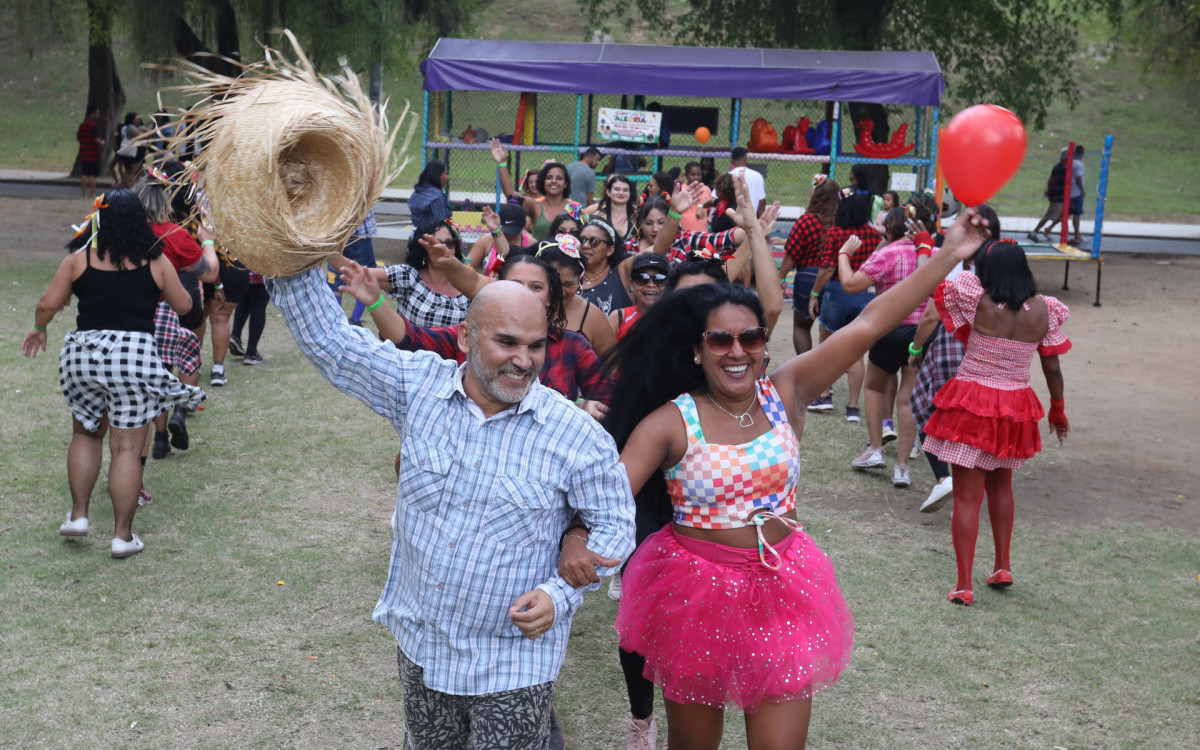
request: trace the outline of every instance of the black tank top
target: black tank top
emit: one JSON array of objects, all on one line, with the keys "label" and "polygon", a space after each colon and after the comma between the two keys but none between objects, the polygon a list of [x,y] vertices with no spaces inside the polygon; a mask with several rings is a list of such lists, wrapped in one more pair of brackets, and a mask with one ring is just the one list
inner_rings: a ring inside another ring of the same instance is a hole
[{"label": "black tank top", "polygon": [[78,299],[77,330],[117,330],[154,333],[154,315],[161,293],[155,282],[149,263],[135,269],[115,271],[97,269],[90,265],[91,250],[84,248],[87,266],[82,274],[72,282],[72,291]]},{"label": "black tank top", "polygon": [[579,295],[599,307],[606,316],[613,310],[630,306],[632,302],[622,283],[621,275],[616,266],[613,266],[602,282],[593,287],[585,289],[580,288]]}]

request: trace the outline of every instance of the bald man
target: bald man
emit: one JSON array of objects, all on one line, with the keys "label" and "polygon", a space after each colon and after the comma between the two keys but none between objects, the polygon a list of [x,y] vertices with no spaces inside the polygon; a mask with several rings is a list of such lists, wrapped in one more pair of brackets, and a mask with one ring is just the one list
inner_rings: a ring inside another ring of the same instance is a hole
[{"label": "bald man", "polygon": [[634,548],[634,505],[628,482],[611,438],[585,412],[538,382],[548,337],[544,306],[532,292],[513,282],[492,282],[475,297],[457,341],[467,358],[462,365],[427,352],[404,352],[349,323],[318,270],[271,282],[271,294],[301,350],[328,381],[391,422],[401,438],[401,458],[389,575],[372,617],[396,635],[406,724],[405,747],[420,750],[497,747],[540,748],[547,746],[552,689],[566,650],[572,615],[582,602],[584,589],[572,588],[557,572],[560,537],[577,511],[589,528],[588,547],[602,559],[595,572],[608,576]]}]

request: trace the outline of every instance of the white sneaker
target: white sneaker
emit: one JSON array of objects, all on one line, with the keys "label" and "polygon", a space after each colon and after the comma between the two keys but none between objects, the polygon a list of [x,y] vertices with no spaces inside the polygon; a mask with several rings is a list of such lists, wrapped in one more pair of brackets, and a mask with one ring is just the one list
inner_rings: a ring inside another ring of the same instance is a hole
[{"label": "white sneaker", "polygon": [[620,570],[611,576],[607,594],[608,592],[609,599],[620,600],[622,584]]},{"label": "white sneaker", "polygon": [[868,447],[866,451],[858,457],[852,461],[852,467],[860,469],[875,468],[886,467],[887,463],[882,454],[882,450],[875,450]]},{"label": "white sneaker", "polygon": [[113,537],[111,545],[111,553],[113,558],[125,558],[136,554],[140,552],[144,549],[144,544],[136,534],[132,534],[132,540],[127,542],[117,537]]},{"label": "white sneaker", "polygon": [[72,513],[68,512],[66,519],[59,529],[59,534],[65,536],[82,537],[87,535],[89,528],[89,521],[86,517],[78,519],[72,520]]},{"label": "white sneaker", "polygon": [[911,484],[911,479],[909,466],[897,464],[894,468],[893,475],[893,483],[896,488],[908,488]]},{"label": "white sneaker", "polygon": [[935,512],[941,508],[952,496],[953,488],[952,478],[948,478],[943,481],[934,485],[929,496],[920,507],[920,512],[929,513]]}]

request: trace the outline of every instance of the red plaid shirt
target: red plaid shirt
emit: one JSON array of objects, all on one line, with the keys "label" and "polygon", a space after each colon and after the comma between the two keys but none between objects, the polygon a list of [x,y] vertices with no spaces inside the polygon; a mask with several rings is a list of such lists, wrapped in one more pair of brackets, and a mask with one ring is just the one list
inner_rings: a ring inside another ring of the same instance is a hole
[{"label": "red plaid shirt", "polygon": [[857,270],[875,250],[881,239],[877,231],[869,225],[861,225],[856,227],[850,227],[830,226],[826,232],[820,266],[834,268],[833,280],[839,280],[837,268],[837,253],[851,236],[859,236],[861,243],[859,249],[850,256],[851,270]]},{"label": "red plaid shirt", "polygon": [[686,260],[688,253],[702,250],[707,245],[711,246],[716,257],[726,260],[734,254],[738,247],[733,238],[735,230],[731,229],[720,233],[694,232],[686,230],[680,230],[673,241],[667,257],[670,262],[679,263]]},{"label": "red plaid shirt", "polygon": [[822,240],[825,234],[825,229],[816,215],[806,213],[795,222],[785,242],[784,250],[787,256],[792,260],[794,267],[799,268],[818,266],[821,260],[823,249]]},{"label": "red plaid shirt", "polygon": [[[550,333],[544,364],[539,375],[539,382],[573,400],[582,397],[608,404],[611,399],[614,383],[605,372],[596,354],[586,339],[573,331],[559,331]],[[414,326],[406,320],[407,336],[396,346],[405,351],[430,351],[446,359],[452,359],[461,364],[466,361],[466,354],[457,347],[459,325],[430,328]]]}]

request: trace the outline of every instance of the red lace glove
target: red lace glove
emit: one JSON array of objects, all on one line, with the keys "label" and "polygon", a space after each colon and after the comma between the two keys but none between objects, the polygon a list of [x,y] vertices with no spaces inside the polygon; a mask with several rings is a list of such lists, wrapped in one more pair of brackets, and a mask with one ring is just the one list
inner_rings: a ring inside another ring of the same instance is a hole
[{"label": "red lace glove", "polygon": [[1065,399],[1052,399],[1048,417],[1049,423],[1061,442],[1066,438],[1069,432],[1069,423],[1065,413]]},{"label": "red lace glove", "polygon": [[924,231],[917,234],[913,237],[913,242],[917,249],[917,256],[931,256],[934,251],[934,238],[927,232]]}]

